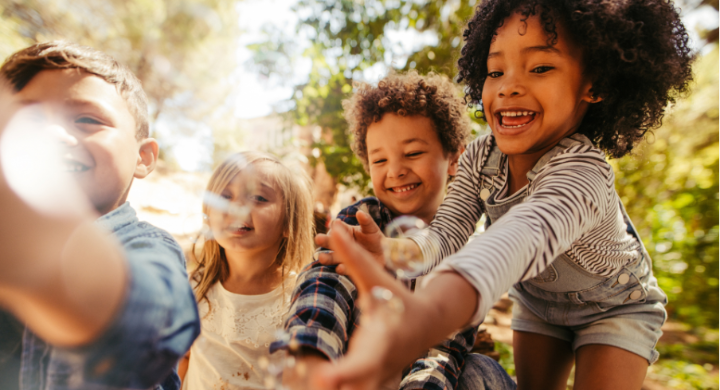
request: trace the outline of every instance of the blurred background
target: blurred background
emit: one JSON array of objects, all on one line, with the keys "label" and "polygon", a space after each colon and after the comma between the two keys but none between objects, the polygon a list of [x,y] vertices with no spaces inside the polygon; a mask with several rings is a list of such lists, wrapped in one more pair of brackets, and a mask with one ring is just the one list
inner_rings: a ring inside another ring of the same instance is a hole
[{"label": "blurred background", "polygon": [[[352,202],[350,198],[373,194],[368,175],[352,153],[340,102],[352,93],[354,80],[375,83],[390,70],[443,73],[454,78],[465,21],[472,15],[476,1],[371,0],[0,0],[0,59],[33,43],[63,38],[103,50],[129,66],[141,80],[150,99],[151,132],[161,145],[159,170],[147,179],[135,183],[129,199],[143,218],[171,232],[187,246],[201,227],[200,197],[213,166],[230,153],[243,150],[265,150],[307,170],[313,179],[317,215],[320,220]],[[677,2],[697,53],[691,93],[669,109],[662,127],[631,155],[611,162],[616,170],[616,186],[653,259],[656,277],[669,296],[668,319],[660,345],[661,359],[648,373],[645,389],[718,389],[718,0],[682,0]],[[513,372],[508,305],[498,305],[486,321],[506,370]],[[488,131],[469,108],[475,136]]]}]

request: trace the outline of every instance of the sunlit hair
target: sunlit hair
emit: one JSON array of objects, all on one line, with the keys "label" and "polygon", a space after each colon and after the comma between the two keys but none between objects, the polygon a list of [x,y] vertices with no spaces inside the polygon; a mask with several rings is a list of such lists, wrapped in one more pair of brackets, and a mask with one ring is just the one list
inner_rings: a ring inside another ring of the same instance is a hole
[{"label": "sunlit hair", "polygon": [[[265,162],[271,163],[274,169],[267,170],[274,182],[275,188],[283,198],[284,210],[282,225],[285,229],[276,259],[277,266],[282,267],[283,279],[292,271],[298,271],[303,265],[311,260],[314,248],[313,243],[313,205],[309,178],[303,170],[294,171],[290,169],[274,156],[258,152],[243,152],[232,155],[223,161],[214,171],[207,186],[206,191],[219,195],[241,171],[252,165]],[[217,282],[225,280],[229,275],[229,268],[224,249],[213,239],[208,239],[203,242],[201,250],[197,251],[194,243],[188,257],[196,262],[197,266],[191,275],[198,303],[206,298],[209,289]],[[203,213],[208,216],[208,206],[203,204]]]},{"label": "sunlit hair", "polygon": [[143,139],[149,137],[148,110],[148,102],[147,97],[138,78],[124,65],[116,61],[113,57],[96,49],[64,41],[53,41],[33,45],[17,52],[8,57],[0,68],[0,75],[7,80],[15,92],[20,92],[40,71],[49,70],[78,69],[101,78],[108,83],[114,85],[121,97],[126,101],[129,110],[136,122],[136,139]]},{"label": "sunlit hair", "polygon": [[343,101],[345,116],[353,136],[353,150],[368,171],[368,155],[366,141],[368,126],[381,120],[384,114],[393,113],[403,116],[421,115],[431,119],[446,156],[459,151],[468,141],[470,134],[470,123],[465,105],[453,83],[445,76],[432,73],[422,77],[415,70],[404,74],[391,73],[378,82],[377,86],[361,83],[356,85],[356,91],[350,99]]}]

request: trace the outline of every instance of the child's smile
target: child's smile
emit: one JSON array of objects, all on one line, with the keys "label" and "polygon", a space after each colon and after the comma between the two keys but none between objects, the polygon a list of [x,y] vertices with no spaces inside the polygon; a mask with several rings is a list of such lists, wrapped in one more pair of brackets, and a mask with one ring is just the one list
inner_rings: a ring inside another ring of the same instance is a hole
[{"label": "child's smile", "polygon": [[25,107],[33,106],[38,107],[40,118],[65,149],[60,169],[71,173],[97,210],[103,215],[124,202],[134,177],[143,178],[147,173],[140,173],[142,144],[148,139],[139,142],[136,137],[136,124],[126,102],[113,85],[96,76],[74,69],[60,70],[47,70],[40,72],[19,92],[14,95],[15,101]]},{"label": "child's smile", "polygon": [[522,110],[516,110],[508,109],[506,110],[500,111],[495,114],[498,121],[499,126],[505,129],[511,129],[520,128],[527,125],[531,123],[535,118],[536,113],[532,111]]},{"label": "child's smile", "polygon": [[457,156],[446,156],[432,121],[428,117],[418,116],[405,117],[392,113],[385,113],[381,119],[369,126],[366,139],[371,179],[376,197],[396,215],[412,215],[420,218],[429,223],[444,197],[448,176],[455,173],[457,165],[453,163]]},{"label": "child's smile", "polygon": [[414,190],[419,186],[422,184],[419,182],[407,185],[392,187],[388,188],[387,190],[396,194],[401,195],[410,195],[410,192]]},{"label": "child's smile", "polygon": [[487,63],[488,74],[483,91],[483,107],[500,149],[511,158],[526,158],[532,163],[563,138],[576,132],[589,105],[593,101],[591,93],[591,81],[583,74],[582,51],[566,38],[567,34],[561,23],[557,24],[558,39],[555,45],[548,45],[548,36],[537,16],[530,16],[524,23],[520,14],[514,13],[500,27],[490,47]]}]

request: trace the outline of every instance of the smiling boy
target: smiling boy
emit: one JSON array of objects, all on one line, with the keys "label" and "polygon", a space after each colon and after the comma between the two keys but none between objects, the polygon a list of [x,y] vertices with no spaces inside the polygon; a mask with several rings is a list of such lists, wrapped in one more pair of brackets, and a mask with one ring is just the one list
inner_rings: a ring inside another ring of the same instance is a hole
[{"label": "smiling boy", "polygon": [[0,303],[27,326],[23,337],[20,388],[74,389],[79,388],[150,388],[159,384],[164,389],[178,389],[179,381],[173,367],[199,333],[199,321],[193,295],[188,282],[182,250],[169,233],[137,220],[135,212],[126,200],[133,180],[145,178],[154,169],[158,153],[157,141],[148,137],[147,99],[137,78],[125,67],[107,55],[94,49],[64,42],[50,42],[31,46],[10,56],[0,68],[0,75],[12,90],[9,100],[12,112],[32,113],[33,125],[47,127],[62,146],[62,163],[46,167],[60,175],[67,171],[87,198],[92,212],[68,204],[66,212],[56,215],[40,214],[14,192],[5,180],[0,180],[0,194],[3,216],[0,229],[13,232],[13,240],[2,240],[5,253],[0,262],[5,270],[0,278]]},{"label": "smiling boy", "polygon": [[[392,74],[380,81],[376,87],[364,84],[344,103],[345,115],[354,138],[353,149],[370,174],[376,197],[368,197],[341,211],[336,218],[351,225],[375,223],[382,231],[393,218],[403,215],[416,216],[427,223],[431,222],[446,193],[447,184],[457,171],[459,157],[469,137],[469,122],[464,106],[453,84],[444,76],[436,75],[420,76],[415,71],[404,75]],[[298,354],[310,370],[327,359],[336,360],[347,351],[349,339],[359,326],[360,313],[356,305],[356,287],[350,279],[338,273],[335,267],[315,262],[299,275],[286,328],[292,338],[272,345],[273,350],[299,346]],[[477,329],[469,329],[431,350],[412,365],[402,382],[387,383],[384,388],[421,389],[471,389],[475,380],[482,381],[480,371],[488,372],[485,376],[493,377],[492,372],[502,368],[485,356],[468,355],[474,344]],[[285,382],[291,383],[300,379],[288,377]],[[410,287],[415,281],[406,281]]]}]

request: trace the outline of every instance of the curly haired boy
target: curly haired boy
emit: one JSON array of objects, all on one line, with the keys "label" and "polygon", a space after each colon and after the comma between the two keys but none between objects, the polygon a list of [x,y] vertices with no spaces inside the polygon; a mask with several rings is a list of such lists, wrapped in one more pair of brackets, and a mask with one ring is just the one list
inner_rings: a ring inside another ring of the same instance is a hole
[{"label": "curly haired boy", "polygon": [[[336,218],[358,228],[363,225],[383,230],[396,217],[403,215],[415,216],[429,224],[446,194],[446,187],[457,171],[458,160],[470,135],[469,121],[464,104],[456,88],[447,77],[435,74],[424,76],[411,72],[405,74],[390,74],[373,86],[365,83],[357,85],[355,93],[343,105],[353,138],[353,149],[370,174],[375,197],[365,198],[341,211]],[[273,345],[274,349],[297,346],[303,361],[311,366],[329,359],[336,360],[346,352],[349,340],[358,328],[361,315],[356,303],[358,289],[349,278],[339,273],[335,266],[314,262],[300,274],[286,326],[291,338],[285,342]],[[469,354],[476,337],[477,327],[458,334],[428,351],[408,368],[402,381],[399,375],[384,383],[383,389],[446,389],[463,388],[462,381],[468,376],[478,377],[483,370],[502,376],[507,376],[497,362],[483,355]],[[413,287],[415,280],[405,280],[406,285]],[[320,253],[320,260],[326,263],[326,254]]]}]

